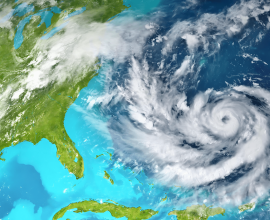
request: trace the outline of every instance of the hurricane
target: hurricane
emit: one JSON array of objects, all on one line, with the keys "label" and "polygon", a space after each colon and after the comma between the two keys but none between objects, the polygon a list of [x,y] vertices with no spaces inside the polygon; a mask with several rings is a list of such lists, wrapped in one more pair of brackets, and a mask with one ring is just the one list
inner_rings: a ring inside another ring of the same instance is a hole
[{"label": "hurricane", "polygon": [[0,3],[0,166],[0,219],[33,219],[38,220],[57,219],[150,219],[154,220],[191,219],[269,219],[270,213],[270,43],[270,0],[89,0],[85,1],[69,0],[44,1],[24,0],[5,0]]},{"label": "hurricane", "polygon": [[[222,72],[221,68],[214,68],[217,62],[221,62],[222,54],[231,53],[236,56],[235,62],[244,62],[249,61],[248,65],[258,62],[265,66],[269,65],[254,55],[246,52],[246,45],[263,41],[263,32],[269,29],[269,21],[267,17],[270,8],[267,1],[241,1],[219,13],[202,13],[200,18],[180,19],[166,30],[155,18],[149,21],[145,20],[140,21],[145,28],[136,29],[140,33],[144,33],[145,41],[140,43],[141,53],[138,53],[138,44],[135,52],[126,57],[124,61],[113,57],[113,68],[108,71],[104,79],[106,89],[103,95],[88,98],[89,110],[97,106],[106,115],[110,117],[108,124],[109,131],[114,143],[115,158],[132,168],[145,170],[148,176],[166,185],[172,186],[177,185],[198,190],[207,190],[215,193],[221,202],[238,202],[248,199],[257,199],[268,193],[270,180],[269,175],[270,158],[269,151],[269,134],[270,92],[251,79],[252,73],[246,72],[238,72],[238,79],[234,78],[235,69],[231,73],[229,68],[226,73],[230,77],[224,78],[218,71]],[[185,13],[188,8],[196,7],[197,2],[189,2],[189,4],[177,10]],[[218,75],[224,83],[220,86],[219,81],[213,82],[208,79],[211,72],[214,80]],[[229,47],[237,47],[240,51],[236,52]],[[248,71],[241,67],[236,71]],[[256,42],[249,37],[257,36]],[[177,15],[163,16],[167,19]],[[164,14],[165,8],[159,8]],[[126,30],[125,35],[132,33]],[[145,34],[149,29],[153,32]]]}]

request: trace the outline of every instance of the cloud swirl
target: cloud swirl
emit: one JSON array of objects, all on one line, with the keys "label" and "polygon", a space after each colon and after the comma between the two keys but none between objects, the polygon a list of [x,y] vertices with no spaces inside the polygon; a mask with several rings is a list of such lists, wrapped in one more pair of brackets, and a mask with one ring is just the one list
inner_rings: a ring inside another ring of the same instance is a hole
[{"label": "cloud swirl", "polygon": [[[242,37],[238,42],[239,46],[243,51],[248,40],[242,40],[247,36],[252,34],[252,30],[246,27],[251,19],[255,20],[264,30],[268,30],[268,22],[264,23],[258,18],[269,12],[270,8],[264,1],[241,1],[227,10],[217,14],[204,14],[196,21],[189,20],[176,22],[163,36],[158,33],[160,26],[152,22],[144,26],[148,30],[153,27],[153,36],[148,35],[145,39],[145,43],[141,45],[143,53],[130,53],[124,57],[128,60],[124,65],[114,56],[115,66],[111,71],[107,73],[105,93],[97,98],[89,97],[89,108],[98,105],[103,113],[111,116],[108,126],[114,143],[115,157],[131,167],[145,169],[148,175],[167,185],[179,185],[191,188],[212,190],[219,196],[222,201],[241,201],[248,198],[258,198],[268,192],[270,183],[269,171],[270,165],[269,145],[270,141],[270,123],[269,119],[270,107],[270,91],[259,87],[250,87],[241,85],[231,85],[217,91],[210,88],[205,91],[198,91],[199,77],[203,65],[201,62],[203,57],[211,57],[220,52],[222,41],[229,41],[233,36]],[[197,94],[189,97],[188,90],[193,87]],[[173,64],[178,58],[182,52],[181,63]],[[157,62],[155,67],[151,66],[154,56]],[[176,47],[181,48],[176,52]],[[154,54],[159,50],[160,54]]]}]

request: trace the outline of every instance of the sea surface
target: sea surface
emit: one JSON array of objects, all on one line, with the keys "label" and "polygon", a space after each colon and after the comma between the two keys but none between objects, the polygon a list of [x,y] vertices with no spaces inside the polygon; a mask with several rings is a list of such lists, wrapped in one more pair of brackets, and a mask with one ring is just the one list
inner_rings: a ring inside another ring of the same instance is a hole
[{"label": "sea surface", "polygon": [[[187,199],[195,196],[201,204],[217,206],[206,200],[210,193],[204,190],[197,195],[195,190],[177,187],[167,187],[158,183],[153,179],[147,177],[147,173],[143,170],[135,172],[130,167],[124,166],[120,159],[114,156],[114,143],[107,125],[109,121],[112,122],[112,116],[115,109],[111,109],[107,116],[96,107],[89,110],[87,101],[90,96],[93,101],[105,93],[106,72],[113,67],[112,62],[103,63],[98,75],[90,81],[87,87],[82,89],[79,96],[66,113],[64,124],[67,132],[84,160],[84,177],[78,180],[59,162],[56,153],[56,146],[43,138],[36,146],[29,142],[24,142],[3,150],[5,161],[0,161],[0,218],[4,220],[15,220],[23,218],[29,220],[44,220],[51,219],[57,211],[71,203],[93,199],[101,203],[111,200],[128,207],[140,207],[144,209],[159,210],[158,214],[152,217],[153,220],[168,219],[176,219],[176,216],[168,216],[168,213],[174,209],[180,210],[194,204],[192,200]],[[244,36],[238,35],[221,42],[220,52],[213,56],[209,56],[199,51],[196,58],[200,75],[196,80],[196,88],[193,81],[186,84],[187,101],[188,105],[199,91],[205,91],[210,88],[219,90],[225,87],[237,85],[254,86],[258,84],[264,88],[269,88],[270,59],[269,54],[269,32],[264,32],[264,37],[257,46],[246,46],[262,31],[255,21],[249,24],[253,31],[248,38],[243,38],[242,48],[237,43]],[[137,19],[155,12],[157,6],[165,15],[160,17],[159,24],[160,28],[153,38],[166,33],[170,30],[177,20],[195,20],[202,13],[219,13],[225,8],[231,7],[236,1],[208,1],[193,10],[185,10],[181,13],[169,13],[179,8],[179,1],[173,0],[168,5],[167,1],[148,0],[125,0],[124,4],[131,7],[110,21],[116,24],[120,18],[133,16]],[[226,215],[210,217],[212,219],[256,219],[259,215],[261,219],[267,219],[267,199],[260,200],[253,212],[238,213],[238,207],[225,205]],[[101,213],[76,213],[69,211],[60,219],[115,219],[109,212]],[[186,44],[179,42],[179,47],[173,48],[164,63],[168,68],[168,75],[174,54],[178,54],[179,66],[187,54]],[[14,43],[15,49],[19,48],[23,42],[22,32],[24,27],[32,17],[29,16],[20,22],[17,28]],[[40,16],[48,28],[51,24],[52,12],[60,14],[61,10],[55,7],[48,11],[39,11],[35,16]],[[68,22],[68,18],[86,12],[84,7],[66,17],[67,22],[45,34],[41,39],[46,40],[62,29]],[[22,8],[16,8],[1,21],[4,22],[14,15],[22,16],[32,9],[31,5],[24,4]],[[157,63],[162,59],[161,48],[157,46],[151,49],[151,54],[148,58],[148,62]],[[114,183],[113,185],[104,177],[104,171],[108,172]],[[148,47],[145,47],[144,54],[149,54],[148,50],[152,43],[150,38]],[[115,76],[116,81],[121,82],[121,78],[125,73]],[[128,69],[127,64],[123,64],[122,71]],[[243,46],[247,56],[242,56]],[[167,196],[167,201],[160,201]],[[238,176],[233,176],[231,181]],[[255,55],[261,59],[255,59]],[[103,154],[97,158],[95,156]]]}]

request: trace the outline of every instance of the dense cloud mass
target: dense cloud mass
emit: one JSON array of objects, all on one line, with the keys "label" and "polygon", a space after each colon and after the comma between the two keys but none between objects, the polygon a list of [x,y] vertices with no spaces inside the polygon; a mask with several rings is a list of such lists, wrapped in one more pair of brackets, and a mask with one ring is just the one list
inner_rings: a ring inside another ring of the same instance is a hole
[{"label": "dense cloud mass", "polygon": [[[270,93],[256,84],[252,87],[236,84],[215,90],[210,87],[205,91],[198,91],[189,98],[188,91],[191,87],[196,89],[200,81],[199,77],[203,66],[202,59],[212,57],[219,53],[222,42],[227,41],[235,36],[239,37],[238,44],[244,53],[237,55],[246,58],[250,58],[252,62],[262,61],[252,55],[244,54],[248,36],[256,33],[247,25],[252,22],[260,26],[261,30],[266,32],[269,27],[269,21],[260,19],[260,15],[267,17],[270,7],[266,1],[242,1],[219,13],[209,13],[203,14],[196,20],[179,20],[163,35],[159,34],[159,23],[152,21],[145,25],[146,30],[153,28],[155,33],[140,45],[144,52],[140,54],[131,53],[126,57],[127,65],[122,65],[123,61],[113,57],[116,62],[115,69],[107,73],[107,85],[105,95],[94,97],[89,97],[89,109],[96,105],[106,114],[112,115],[108,125],[114,144],[116,157],[126,164],[135,168],[142,168],[146,170],[148,175],[167,185],[179,185],[187,187],[210,189],[217,193],[223,202],[234,200],[235,203],[248,198],[258,198],[269,190],[269,168],[270,164],[269,151],[269,134]],[[180,57],[182,53],[181,61],[176,68],[171,64]],[[263,37],[262,31],[256,37],[258,43]],[[184,8],[194,7],[197,1],[189,1],[191,5]],[[159,49],[160,55],[155,54],[155,48]],[[153,56],[157,65],[153,69]],[[180,48],[178,53],[174,52],[176,47]],[[229,195],[234,194],[233,198]]]},{"label": "dense cloud mass", "polygon": [[37,58],[30,63],[36,67],[28,73],[29,74],[24,83],[29,91],[37,88],[41,88],[52,82],[62,83],[67,79],[77,76],[78,80],[81,76],[89,71],[97,61],[97,57],[102,56],[108,59],[116,59],[121,63],[130,53],[139,54],[141,49],[140,45],[140,41],[144,41],[145,37],[149,35],[150,31],[141,32],[140,33],[130,30],[130,35],[125,35],[123,32],[128,23],[131,23],[128,28],[138,29],[138,22],[136,22],[132,19],[121,22],[121,28],[113,27],[107,24],[96,23],[86,24],[80,20],[83,19],[83,14],[82,17],[78,17],[68,22],[64,29],[64,34],[57,35],[47,40],[40,39],[37,44],[33,52],[34,57],[38,53]]},{"label": "dense cloud mass", "polygon": [[189,187],[206,186],[212,187],[217,184],[219,193],[232,193],[237,188],[241,188],[239,196],[247,194],[255,197],[266,192],[269,184],[269,131],[270,93],[264,89],[241,86],[226,89],[222,91],[215,91],[210,89],[205,92],[197,94],[191,104],[187,105],[186,95],[173,90],[162,91],[162,83],[153,76],[142,71],[134,59],[133,68],[130,72],[131,79],[114,99],[127,101],[127,107],[111,119],[109,127],[115,145],[116,153],[124,162],[134,167],[138,166],[146,169],[151,176],[156,178],[165,184],[172,185],[176,184]]},{"label": "dense cloud mass", "polygon": [[[259,43],[270,26],[270,1],[242,0],[220,12],[208,12],[194,18],[178,19],[166,29],[161,22],[168,12],[161,7],[149,17],[122,20],[121,16],[110,23],[102,24],[96,23],[86,24],[82,21],[84,14],[68,20],[63,32],[47,40],[40,39],[30,56],[36,57],[28,71],[28,73],[13,90],[12,99],[16,99],[24,90],[29,90],[28,97],[32,90],[44,87],[53,82],[61,83],[70,78],[75,79],[92,68],[98,56],[101,62],[111,60],[115,66],[106,73],[104,94],[89,98],[89,111],[94,106],[98,106],[103,114],[110,117],[108,125],[114,144],[115,156],[124,163],[133,167],[146,169],[148,175],[167,185],[179,185],[189,187],[202,187],[209,188],[222,196],[223,200],[230,201],[230,194],[234,191],[234,200],[256,198],[269,190],[270,183],[269,174],[270,162],[269,149],[270,125],[269,121],[270,105],[270,93],[256,84],[255,87],[232,84],[218,90],[212,89],[213,85],[202,91],[197,90],[205,60],[212,58],[221,52],[223,42],[229,42],[232,38],[237,37],[237,44],[243,53],[236,55],[255,62],[265,62],[254,55],[246,53],[245,48],[255,43],[248,40],[251,35]],[[199,1],[189,0],[174,15],[199,6]],[[10,87],[0,95],[0,103],[6,102]],[[189,95],[190,88],[194,89],[196,94]],[[0,113],[0,118],[6,113],[3,109]],[[258,29],[248,26],[252,22]]]}]

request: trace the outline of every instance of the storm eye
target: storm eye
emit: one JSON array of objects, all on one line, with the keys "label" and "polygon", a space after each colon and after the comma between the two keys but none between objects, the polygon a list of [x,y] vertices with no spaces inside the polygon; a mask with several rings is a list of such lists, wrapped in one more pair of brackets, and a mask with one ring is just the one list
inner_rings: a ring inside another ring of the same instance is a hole
[{"label": "storm eye", "polygon": [[222,120],[222,122],[226,124],[230,119],[228,116],[224,116],[221,120]]}]

